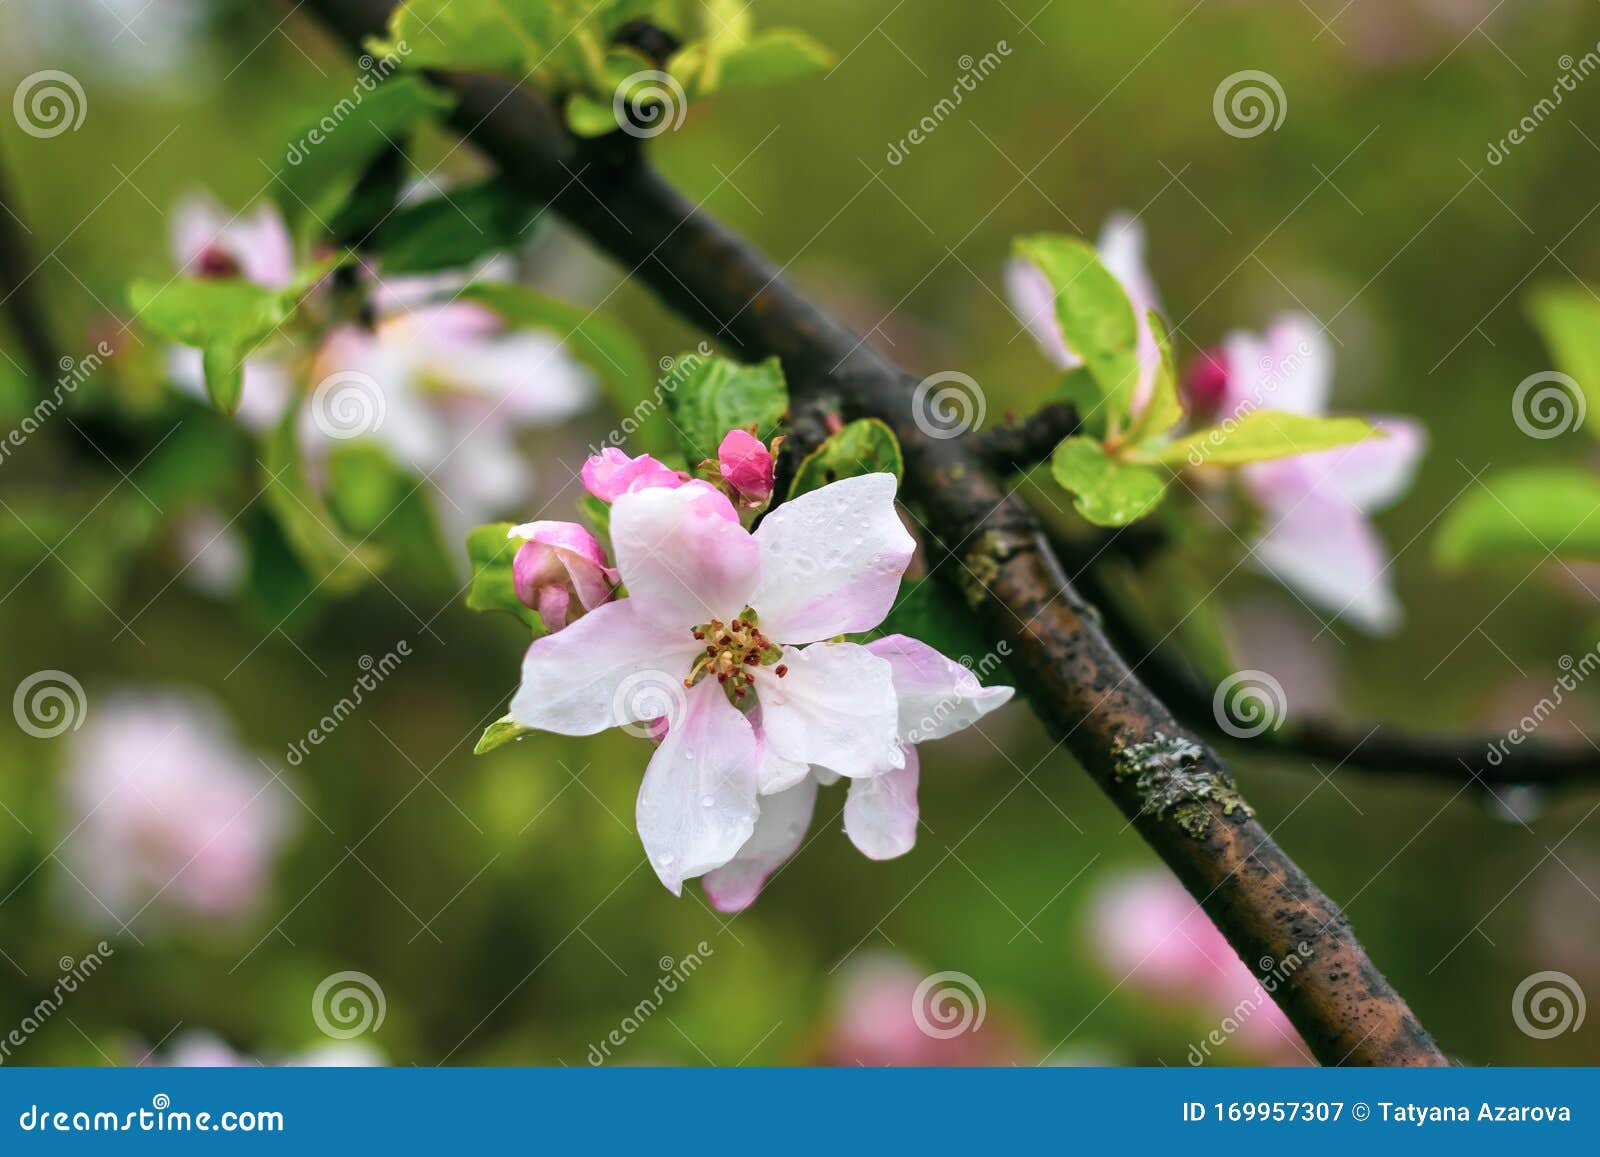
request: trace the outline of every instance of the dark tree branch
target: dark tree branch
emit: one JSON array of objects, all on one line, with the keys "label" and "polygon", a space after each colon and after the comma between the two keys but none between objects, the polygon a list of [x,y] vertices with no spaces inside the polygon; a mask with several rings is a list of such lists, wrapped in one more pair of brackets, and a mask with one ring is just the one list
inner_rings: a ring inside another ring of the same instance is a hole
[{"label": "dark tree branch", "polygon": [[[1138,667],[1146,683],[1189,725],[1231,746],[1313,760],[1390,779],[1446,781],[1471,784],[1488,793],[1511,787],[1565,788],[1600,785],[1600,750],[1591,743],[1556,744],[1528,739],[1512,745],[1505,736],[1416,732],[1388,722],[1349,723],[1319,718],[1287,719],[1281,726],[1244,739],[1222,729],[1215,702],[1217,691],[1180,655],[1172,642],[1155,642],[1121,609],[1122,601],[1106,581],[1101,555],[1114,554],[1134,562],[1159,543],[1124,536],[1139,530],[1139,524],[1085,546],[1051,533],[1050,542],[1073,572],[1073,579],[1104,614],[1108,632],[1127,653],[1139,656]],[[1497,753],[1497,762],[1489,761],[1491,748]]]},{"label": "dark tree branch", "polygon": [[[564,131],[554,109],[540,97],[495,79],[455,76],[439,78],[459,98],[452,122],[531,197],[547,202],[677,311],[743,357],[781,357],[798,410],[837,397],[847,417],[874,415],[893,427],[905,450],[907,494],[947,552],[969,604],[993,640],[1011,645],[1014,667],[1037,712],[1196,897],[1244,960],[1260,974],[1294,954],[1302,963],[1273,993],[1317,1057],[1326,1063],[1440,1065],[1447,1060],[1368,957],[1341,912],[1277,846],[1240,798],[1223,764],[1142,685],[1107,639],[1094,612],[1067,581],[1032,515],[1004,492],[1001,476],[960,439],[930,439],[912,417],[912,378],[801,294],[761,253],[703,214],[637,159],[627,138],[582,147]],[[310,0],[308,6],[348,39],[382,31],[386,0]]]},{"label": "dark tree branch", "polygon": [[53,382],[60,373],[60,352],[50,331],[46,316],[34,292],[34,278],[37,267],[19,208],[2,159],[0,159],[0,298],[19,342],[29,371],[41,384]]},{"label": "dark tree branch", "polygon": [[975,440],[974,453],[981,457],[995,470],[1003,474],[1027,470],[1047,460],[1061,440],[1078,432],[1079,422],[1075,407],[1065,403],[1050,403],[1025,418],[1011,419],[973,435]]}]

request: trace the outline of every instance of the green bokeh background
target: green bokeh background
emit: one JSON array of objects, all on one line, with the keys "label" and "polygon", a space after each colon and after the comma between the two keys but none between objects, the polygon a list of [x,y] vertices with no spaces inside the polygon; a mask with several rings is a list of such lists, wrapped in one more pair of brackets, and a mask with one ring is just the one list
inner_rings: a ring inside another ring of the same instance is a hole
[{"label": "green bokeh background", "polygon": [[[1316,641],[1338,672],[1340,714],[1445,728],[1480,727],[1549,690],[1559,657],[1595,646],[1593,597],[1562,569],[1518,561],[1447,576],[1428,557],[1436,521],[1485,468],[1591,457],[1584,434],[1540,442],[1517,433],[1509,403],[1516,383],[1550,365],[1518,302],[1530,285],[1600,275],[1600,80],[1587,80],[1499,166],[1485,154],[1600,37],[1600,10],[1585,1],[1510,4],[1475,33],[1426,6],[1383,1],[1306,5],[1155,0],[1119,4],[824,0],[754,6],[767,21],[801,24],[844,58],[829,77],[697,106],[682,129],[652,146],[660,167],[916,372],[959,368],[983,383],[991,422],[1044,396],[1052,376],[1004,306],[999,275],[1011,236],[1040,229],[1093,234],[1112,210],[1138,211],[1181,357],[1293,307],[1316,314],[1338,341],[1338,407],[1419,415],[1433,438],[1418,483],[1381,521],[1408,621],[1384,641],[1341,626]],[[45,666],[74,672],[94,698],[118,685],[207,687],[225,703],[248,745],[274,758],[355,682],[358,660],[409,640],[415,656],[290,779],[308,807],[261,916],[224,933],[149,921],[13,1062],[100,1064],[129,1041],[206,1027],[246,1051],[281,1055],[320,1041],[307,1006],[322,976],[356,968],[381,981],[389,1011],[375,1042],[397,1063],[576,1064],[655,984],[659,961],[710,943],[711,962],[616,1055],[622,1063],[786,1063],[810,1056],[844,963],[867,950],[892,948],[925,969],[967,972],[1036,1045],[1132,1063],[1177,1063],[1213,1014],[1154,1003],[1097,964],[1086,921],[1094,886],[1153,857],[1021,704],[923,753],[922,832],[915,852],[889,864],[863,861],[839,832],[840,791],[821,797],[816,838],[747,914],[720,918],[692,888],[676,901],[653,879],[632,830],[633,799],[649,747],[620,733],[579,741],[539,737],[477,759],[470,746],[513,688],[522,639],[512,623],[466,612],[451,573],[404,565],[347,598],[312,605],[275,630],[297,593],[230,606],[169,583],[177,567],[162,541],[94,572],[101,518],[72,533],[75,554],[46,555],[16,516],[55,546],[115,476],[56,466],[51,429],[0,468],[0,689]],[[1600,1023],[1547,1041],[1517,1031],[1511,992],[1532,971],[1560,968],[1600,995],[1600,849],[1591,790],[1544,801],[1530,823],[1507,822],[1454,785],[1417,785],[1257,756],[1237,771],[1266,826],[1349,915],[1367,947],[1448,1052],[1469,1063],[1570,1064],[1600,1060]],[[168,207],[201,185],[232,206],[264,196],[288,133],[349,90],[351,66],[303,14],[283,20],[286,5],[212,4],[203,54],[187,58],[154,90],[117,79],[106,63],[19,36],[4,63],[7,93],[32,70],[66,67],[84,82],[90,111],[80,131],[41,141],[0,120],[0,140],[64,346],[77,351],[136,276],[165,275]],[[0,1031],[39,1001],[61,955],[80,956],[99,936],[69,921],[57,796],[64,742],[32,738],[0,726],[0,890]],[[1288,99],[1282,127],[1248,140],[1218,130],[1211,99],[1221,79],[1244,68],[1270,71]],[[622,275],[553,229],[527,261],[538,281],[585,304],[603,299]],[[132,431],[218,428],[203,411],[107,390],[85,390],[84,405]],[[585,446],[617,421],[603,409],[532,442],[546,497],[568,488]],[[605,304],[659,357],[699,341],[636,287],[624,284]],[[1011,53],[902,164],[885,154],[999,40]],[[1245,567],[1217,592],[1222,607],[1268,601],[1319,622]],[[476,162],[439,134],[418,155],[464,177]],[[85,583],[137,628],[135,640],[83,590]]]}]

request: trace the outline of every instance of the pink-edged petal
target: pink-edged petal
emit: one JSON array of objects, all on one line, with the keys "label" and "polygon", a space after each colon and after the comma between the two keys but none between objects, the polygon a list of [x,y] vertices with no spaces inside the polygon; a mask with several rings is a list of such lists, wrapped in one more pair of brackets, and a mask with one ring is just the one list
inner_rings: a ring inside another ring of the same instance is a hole
[{"label": "pink-edged petal", "polygon": [[677,489],[652,488],[624,494],[614,502],[610,526],[619,571],[632,602],[637,602],[641,614],[663,625],[685,630],[715,619],[730,620],[749,604],[762,563],[757,543],[737,522],[726,521],[699,488],[685,486]]},{"label": "pink-edged petal", "polygon": [[523,726],[569,735],[586,735],[661,715],[664,701],[682,698],[682,683],[700,646],[684,631],[666,629],[639,613],[634,599],[625,599],[598,607],[561,630],[533,641],[524,658],[521,684],[510,705],[510,717]]},{"label": "pink-edged petal", "polygon": [[1412,419],[1386,416],[1372,419],[1382,435],[1323,452],[1301,456],[1298,460],[1315,481],[1316,489],[1339,497],[1363,511],[1371,512],[1388,506],[1409,489],[1427,444],[1426,428]]},{"label": "pink-edged petal", "polygon": [[646,453],[632,458],[618,448],[608,447],[586,460],[581,472],[582,481],[589,493],[603,501],[611,502],[625,493],[657,487],[671,489],[682,485],[684,477]]},{"label": "pink-edged petal", "polygon": [[1048,359],[1059,368],[1066,370],[1081,364],[1081,360],[1069,348],[1056,318],[1054,290],[1045,274],[1034,263],[1014,257],[1006,265],[1004,275],[1006,292],[1012,311]]},{"label": "pink-edged petal", "polygon": [[1240,330],[1225,336],[1222,350],[1227,372],[1226,388],[1219,410],[1219,418],[1240,417],[1254,409],[1268,409],[1307,415],[1326,414],[1333,370],[1333,349],[1327,334],[1315,320],[1302,315],[1286,315],[1274,321],[1262,337]]},{"label": "pink-edged petal", "polygon": [[905,766],[879,776],[851,781],[844,810],[845,830],[853,844],[868,858],[876,860],[891,859],[909,852],[915,843],[919,814],[917,795],[919,775],[919,760],[914,747],[907,744],[904,748]]},{"label": "pink-edged petal", "polygon": [[539,590],[534,600],[529,600],[548,629],[555,630],[562,628],[566,623],[572,595],[566,588],[557,586],[548,586]]},{"label": "pink-edged petal", "polygon": [[1372,634],[1388,634],[1398,627],[1403,613],[1388,577],[1389,556],[1380,536],[1363,515],[1348,503],[1318,495],[1303,498],[1286,512],[1266,511],[1269,527],[1254,546],[1254,557],[1267,571],[1314,606],[1344,618]]},{"label": "pink-edged petal", "polygon": [[708,678],[689,690],[682,721],[675,721],[650,760],[636,803],[637,830],[650,862],[664,886],[680,895],[683,881],[729,863],[752,836],[758,817],[754,732],[746,717],[729,703],[721,685]]},{"label": "pink-edged petal", "polygon": [[759,702],[749,715],[756,730],[758,746],[757,773],[760,793],[764,796],[785,792],[809,777],[814,778],[810,764],[804,760],[789,758],[779,753],[766,738],[761,719]]},{"label": "pink-edged petal", "polygon": [[724,913],[737,913],[752,904],[772,874],[792,857],[802,844],[812,820],[818,784],[807,775],[797,784],[778,794],[763,796],[760,801],[760,814],[753,833],[732,860],[704,876],[703,887],[713,907]]},{"label": "pink-edged petal", "polygon": [[891,635],[865,644],[867,650],[889,662],[898,703],[898,725],[901,742],[914,744],[942,738],[967,727],[1010,700],[1015,690],[1009,687],[984,687],[971,671],[923,643],[904,635]]},{"label": "pink-edged petal", "polygon": [[730,430],[721,442],[718,453],[719,472],[724,480],[742,501],[757,504],[765,503],[772,495],[774,486],[774,459],[768,448],[746,430]]},{"label": "pink-edged petal", "polygon": [[897,484],[892,474],[878,473],[837,481],[782,504],[764,519],[754,534],[761,556],[761,583],[750,600],[767,638],[798,645],[876,627],[889,611],[914,550],[914,541],[901,523],[893,503]]},{"label": "pink-edged petal", "polygon": [[[763,741],[784,761],[822,766],[849,778],[877,775],[905,764],[898,740],[896,702],[890,664],[859,645],[847,643],[819,643],[800,649],[786,646],[778,665],[755,669],[755,683],[760,705]],[[783,677],[776,674],[777,666],[786,668]]]}]

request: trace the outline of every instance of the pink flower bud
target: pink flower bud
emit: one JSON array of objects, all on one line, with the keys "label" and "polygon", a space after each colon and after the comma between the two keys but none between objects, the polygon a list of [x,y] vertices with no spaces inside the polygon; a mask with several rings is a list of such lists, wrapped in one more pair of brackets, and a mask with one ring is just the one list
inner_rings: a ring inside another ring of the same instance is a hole
[{"label": "pink flower bud", "polygon": [[573,523],[557,521],[537,521],[512,528],[508,537],[525,539],[513,560],[513,578],[516,596],[523,603],[538,612],[548,631],[557,632],[586,612],[612,599],[618,579],[617,571],[609,567],[602,545],[585,528]]},{"label": "pink flower bud", "polygon": [[1226,355],[1220,348],[1203,352],[1186,365],[1181,381],[1181,391],[1190,412],[1207,416],[1216,412],[1225,398],[1229,379]]},{"label": "pink flower bud", "polygon": [[586,460],[581,472],[582,481],[589,493],[603,501],[610,502],[623,494],[650,488],[676,488],[684,482],[684,476],[647,454],[631,458],[620,449],[609,447]]},{"label": "pink flower bud", "polygon": [[771,499],[774,487],[774,460],[772,455],[758,439],[745,430],[733,429],[724,437],[719,448],[719,467],[721,475],[732,491],[736,500],[744,505],[757,506],[763,505]]}]

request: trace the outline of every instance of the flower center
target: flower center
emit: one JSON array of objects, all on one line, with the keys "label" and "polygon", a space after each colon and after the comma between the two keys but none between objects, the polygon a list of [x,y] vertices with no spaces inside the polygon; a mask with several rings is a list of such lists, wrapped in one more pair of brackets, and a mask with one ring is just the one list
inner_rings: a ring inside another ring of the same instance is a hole
[{"label": "flower center", "polygon": [[[754,614],[748,610],[728,623],[715,619],[691,630],[692,637],[704,643],[704,653],[696,659],[684,686],[692,686],[704,677],[713,676],[727,691],[730,699],[736,703],[745,699],[754,682],[754,669],[777,662],[782,653],[758,628]],[[786,665],[779,663],[773,673],[781,678],[787,674]]]}]

